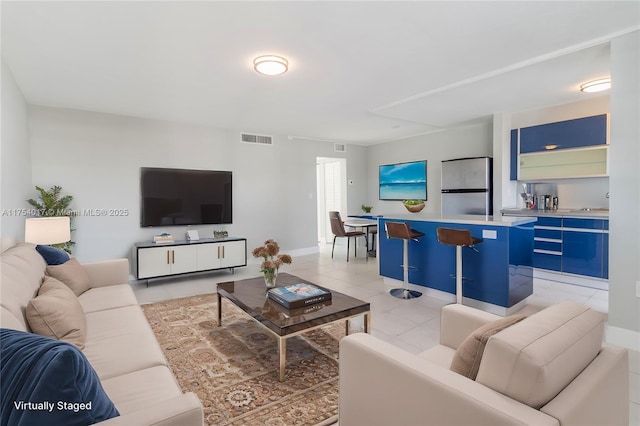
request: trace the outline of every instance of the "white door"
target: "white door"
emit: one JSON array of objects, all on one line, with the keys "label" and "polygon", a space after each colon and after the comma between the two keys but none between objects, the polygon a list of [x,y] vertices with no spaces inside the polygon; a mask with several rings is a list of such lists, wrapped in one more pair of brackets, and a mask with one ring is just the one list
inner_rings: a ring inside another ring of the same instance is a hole
[{"label": "white door", "polygon": [[346,159],[340,158],[319,158],[317,160],[317,180],[318,222],[319,241],[322,243],[330,243],[334,240],[329,219],[329,211],[339,211],[344,219],[346,215]]},{"label": "white door", "polygon": [[222,256],[221,267],[232,267],[241,266],[246,264],[246,248],[245,241],[231,241],[223,244],[222,250]]},{"label": "white door", "polygon": [[177,274],[196,271],[197,269],[197,246],[176,246],[171,249],[171,270],[172,274]]},{"label": "white door", "polygon": [[171,274],[171,247],[151,247],[151,248],[138,249],[137,263],[138,261],[138,279],[143,279],[151,277],[155,277],[169,275]]}]

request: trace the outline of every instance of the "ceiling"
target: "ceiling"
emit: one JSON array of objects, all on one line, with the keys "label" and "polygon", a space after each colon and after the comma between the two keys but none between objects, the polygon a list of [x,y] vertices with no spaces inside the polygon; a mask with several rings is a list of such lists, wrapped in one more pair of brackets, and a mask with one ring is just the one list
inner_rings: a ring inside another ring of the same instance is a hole
[{"label": "ceiling", "polygon": [[[578,101],[601,95],[580,93],[577,86],[584,81],[609,75],[609,39],[640,28],[640,1],[471,1],[393,1],[183,2],[123,1],[101,2],[1,2],[2,55],[28,103],[206,125],[254,133],[369,145],[436,131],[485,119],[496,112],[526,110]],[[291,64],[288,73],[275,77],[260,76],[252,69],[252,58],[267,53],[285,56]]]}]

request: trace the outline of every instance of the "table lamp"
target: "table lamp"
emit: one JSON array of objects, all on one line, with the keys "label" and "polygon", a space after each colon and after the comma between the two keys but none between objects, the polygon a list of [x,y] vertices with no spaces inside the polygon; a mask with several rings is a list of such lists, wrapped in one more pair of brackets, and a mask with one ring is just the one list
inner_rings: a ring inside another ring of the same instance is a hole
[{"label": "table lamp", "polygon": [[25,224],[25,242],[36,244],[45,245],[57,244],[67,242],[71,240],[70,231],[70,217],[49,217],[27,218]]}]

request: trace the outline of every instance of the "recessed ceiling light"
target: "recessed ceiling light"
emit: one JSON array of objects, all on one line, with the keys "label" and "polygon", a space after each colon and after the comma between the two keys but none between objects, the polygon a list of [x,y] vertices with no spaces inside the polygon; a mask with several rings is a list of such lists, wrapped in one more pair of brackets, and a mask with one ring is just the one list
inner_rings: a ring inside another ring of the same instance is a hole
[{"label": "recessed ceiling light", "polygon": [[601,79],[595,80],[582,84],[579,89],[584,92],[590,93],[603,91],[609,89],[611,86],[611,78],[605,78]]},{"label": "recessed ceiling light", "polygon": [[279,56],[273,55],[264,55],[254,59],[254,69],[259,73],[266,75],[279,75],[285,73],[288,69],[288,61],[284,58]]}]

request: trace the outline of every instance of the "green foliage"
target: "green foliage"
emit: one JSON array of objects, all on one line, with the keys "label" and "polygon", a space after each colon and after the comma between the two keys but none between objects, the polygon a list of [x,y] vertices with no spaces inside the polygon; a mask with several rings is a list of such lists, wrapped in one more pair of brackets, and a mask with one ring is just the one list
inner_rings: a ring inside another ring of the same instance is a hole
[{"label": "green foliage", "polygon": [[[35,185],[35,189],[38,191],[40,200],[30,199],[26,201],[37,210],[39,216],[44,217],[50,217],[69,216],[71,220],[78,213],[71,210],[69,207],[74,197],[70,195],[62,195],[62,187],[56,185],[47,190]],[[60,248],[71,254],[72,247],[76,244],[72,241],[64,243],[51,245]],[[72,226],[71,231],[75,230]]]},{"label": "green foliage", "polygon": [[372,209],[372,206],[367,206],[363,204],[362,206],[361,204],[361,208],[364,213],[370,213]]},{"label": "green foliage", "polygon": [[424,201],[422,200],[403,200],[403,204],[408,205],[418,205],[424,203]]}]

